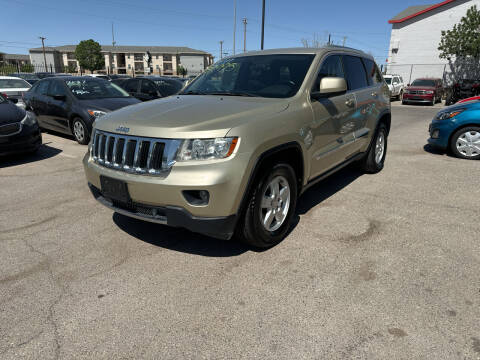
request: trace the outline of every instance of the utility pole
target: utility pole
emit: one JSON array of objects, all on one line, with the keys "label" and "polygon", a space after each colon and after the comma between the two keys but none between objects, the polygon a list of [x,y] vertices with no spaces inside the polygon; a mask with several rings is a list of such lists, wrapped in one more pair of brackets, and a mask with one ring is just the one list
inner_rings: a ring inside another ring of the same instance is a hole
[{"label": "utility pole", "polygon": [[346,39],[347,41],[347,36],[344,36],[343,39],[343,47],[345,47]]},{"label": "utility pole", "polygon": [[242,19],[244,26],[244,54],[246,51],[246,39],[247,23],[247,18],[243,18],[243,21]]},{"label": "utility pole", "polygon": [[328,43],[328,45],[331,45],[331,34],[329,34]]},{"label": "utility pole", "polygon": [[46,59],[46,55],[45,51],[44,40],[47,38],[40,36],[39,39],[41,39],[42,43],[43,53],[45,69],[45,72],[48,72],[47,64]]},{"label": "utility pole", "polygon": [[236,0],[234,0],[234,19],[233,36],[233,55],[235,55],[235,54],[236,48],[235,50],[236,44]]},{"label": "utility pole", "polygon": [[223,40],[219,42],[220,44],[220,59],[224,58],[223,57],[223,45],[224,41]]},{"label": "utility pole", "polygon": [[265,17],[265,0],[262,0],[262,21],[261,38],[261,50],[265,49],[264,48],[264,35]]},{"label": "utility pole", "polygon": [[116,43],[114,37],[114,24],[112,21],[112,46],[115,47]]}]

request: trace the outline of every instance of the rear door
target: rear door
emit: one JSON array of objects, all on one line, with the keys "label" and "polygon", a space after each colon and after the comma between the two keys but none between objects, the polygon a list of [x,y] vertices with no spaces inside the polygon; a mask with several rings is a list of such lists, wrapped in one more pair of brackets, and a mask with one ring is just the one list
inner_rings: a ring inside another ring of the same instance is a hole
[{"label": "rear door", "polygon": [[129,80],[128,80],[121,86],[123,87],[125,91],[127,91],[130,95],[140,99],[141,100],[138,96],[139,96],[140,79],[131,79]]},{"label": "rear door", "polygon": [[159,98],[159,95],[156,87],[154,83],[150,80],[146,79],[142,79],[141,81],[139,97],[138,98],[143,101],[153,100],[154,99]]},{"label": "rear door", "polygon": [[[68,109],[71,103],[71,100],[69,96],[64,82],[58,79],[52,79],[49,88],[49,99],[47,103],[47,109],[46,120],[51,127],[55,129],[64,133],[70,134],[71,132],[69,125],[68,116]],[[55,96],[64,96],[64,99],[55,99]]]},{"label": "rear door", "polygon": [[[318,176],[344,161],[345,157],[343,148],[353,141],[353,117],[355,113],[356,104],[355,95],[352,91],[345,94],[336,95],[325,98],[321,98],[317,100],[312,99],[311,104],[314,118],[311,127],[313,139],[311,150],[311,168],[310,179],[314,178]],[[325,77],[340,77],[345,78],[341,55],[332,54],[327,56],[321,63],[312,91],[318,91],[321,79]]]}]

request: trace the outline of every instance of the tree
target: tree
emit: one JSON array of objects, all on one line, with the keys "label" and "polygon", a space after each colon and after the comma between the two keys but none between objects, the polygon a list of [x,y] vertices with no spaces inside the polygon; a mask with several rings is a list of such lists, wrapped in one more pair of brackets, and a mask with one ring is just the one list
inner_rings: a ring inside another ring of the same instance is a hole
[{"label": "tree", "polygon": [[474,4],[467,12],[466,16],[462,17],[460,23],[454,25],[451,30],[443,31],[441,33],[441,40],[438,49],[441,51],[440,58],[449,59],[453,57],[466,59],[469,58],[473,58],[477,61],[480,57],[480,12]]},{"label": "tree", "polygon": [[27,64],[23,64],[20,66],[20,70],[21,72],[32,73],[34,72],[34,68],[32,64],[28,63]]},{"label": "tree", "polygon": [[181,65],[178,65],[177,68],[177,73],[178,75],[182,75],[184,77],[186,76],[188,72],[186,68]]},{"label": "tree", "polygon": [[77,68],[76,65],[70,64],[68,64],[65,68],[64,72],[65,71],[67,73],[75,73],[77,72]]},{"label": "tree", "polygon": [[75,56],[79,63],[80,67],[88,70],[92,71],[103,69],[105,64],[104,57],[101,52],[101,48],[100,44],[92,39],[81,41],[77,46],[75,52]]}]

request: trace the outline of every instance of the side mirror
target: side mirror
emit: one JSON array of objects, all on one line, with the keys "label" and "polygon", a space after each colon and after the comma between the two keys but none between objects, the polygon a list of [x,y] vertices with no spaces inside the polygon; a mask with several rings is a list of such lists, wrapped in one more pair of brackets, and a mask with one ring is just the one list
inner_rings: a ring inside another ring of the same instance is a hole
[{"label": "side mirror", "polygon": [[66,96],[64,95],[57,95],[59,94],[51,96],[53,97],[53,99],[61,101],[65,101],[66,100]]},{"label": "side mirror", "polygon": [[344,78],[336,77],[325,77],[320,81],[319,91],[312,92],[312,98],[318,99],[318,98],[331,96],[336,95],[340,95],[346,92],[348,88],[347,89],[347,84]]}]

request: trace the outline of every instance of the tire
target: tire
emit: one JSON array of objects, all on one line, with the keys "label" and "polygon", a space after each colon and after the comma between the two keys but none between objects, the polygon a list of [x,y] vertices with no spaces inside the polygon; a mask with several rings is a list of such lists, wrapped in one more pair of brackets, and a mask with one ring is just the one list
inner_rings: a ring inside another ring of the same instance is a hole
[{"label": "tire", "polygon": [[452,137],[450,143],[450,147],[454,155],[459,158],[471,160],[480,160],[480,127],[474,126],[469,127],[463,128],[455,132]]},{"label": "tire", "polygon": [[[384,123],[380,123],[377,129],[366,154],[362,160],[360,160],[360,169],[366,173],[374,174],[379,172],[383,169],[386,157],[388,140],[387,129]],[[383,137],[383,141],[379,142],[379,137]]]},{"label": "tire", "polygon": [[79,144],[84,145],[88,144],[90,136],[88,132],[88,129],[84,121],[80,118],[74,118],[72,122],[71,127],[72,133],[75,138],[75,139]]},{"label": "tire", "polygon": [[[271,167],[260,176],[258,180],[254,185],[249,197],[247,205],[243,215],[237,225],[236,235],[237,239],[251,246],[264,249],[272,247],[276,245],[284,239],[290,227],[295,211],[297,199],[297,182],[295,173],[293,169],[290,165],[284,163],[280,163]],[[273,184],[278,183],[279,192],[275,193]],[[278,221],[274,211],[278,213]],[[267,199],[265,202],[261,199]],[[268,219],[272,220],[267,223]],[[277,209],[281,209],[279,213]],[[272,199],[275,196],[279,197]]]},{"label": "tire", "polygon": [[448,106],[452,105],[453,104],[453,100],[452,96],[447,96],[445,101],[445,105]]},{"label": "tire", "polygon": [[407,105],[407,102],[402,99],[402,105]]},{"label": "tire", "polygon": [[398,96],[398,100],[403,102],[403,90],[401,90]]},{"label": "tire", "polygon": [[434,106],[436,104],[437,100],[436,101],[436,96],[434,95],[431,104],[430,102],[430,106]]}]

